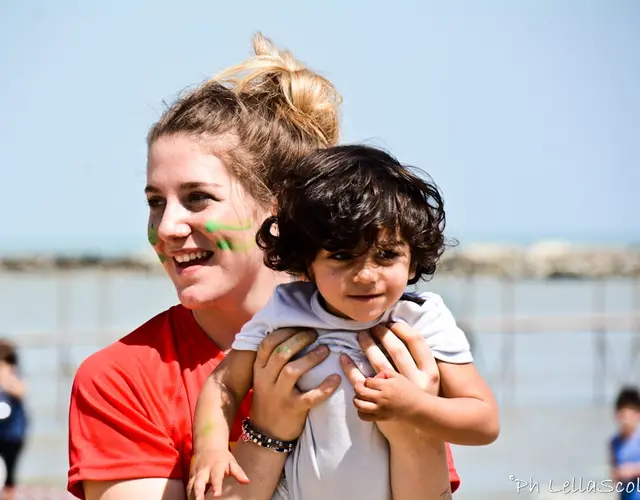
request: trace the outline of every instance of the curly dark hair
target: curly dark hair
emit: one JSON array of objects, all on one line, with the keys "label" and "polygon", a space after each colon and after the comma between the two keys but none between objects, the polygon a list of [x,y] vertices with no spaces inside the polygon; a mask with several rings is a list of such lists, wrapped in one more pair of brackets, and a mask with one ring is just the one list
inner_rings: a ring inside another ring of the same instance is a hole
[{"label": "curly dark hair", "polygon": [[[409,167],[401,164],[391,155],[379,149],[363,145],[344,145],[316,150],[302,160],[278,191],[277,214],[265,220],[256,236],[257,245],[265,251],[264,262],[269,268],[298,276],[303,275],[310,279],[309,268],[319,251],[354,250],[365,243],[368,249],[374,246],[386,246],[400,240],[407,243],[411,250],[411,260],[415,275],[408,284],[430,277],[435,273],[437,263],[447,243],[444,236],[445,214],[441,193],[428,175],[419,176]],[[381,230],[386,234],[382,239]]]}]

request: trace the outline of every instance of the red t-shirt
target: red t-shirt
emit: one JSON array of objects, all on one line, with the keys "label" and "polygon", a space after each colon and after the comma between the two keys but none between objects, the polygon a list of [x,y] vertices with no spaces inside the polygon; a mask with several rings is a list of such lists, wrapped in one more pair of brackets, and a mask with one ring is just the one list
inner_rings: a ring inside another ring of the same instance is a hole
[{"label": "red t-shirt", "polygon": [[[207,377],[224,356],[198,325],[190,311],[178,304],[159,314],[127,336],[92,355],[83,362],[76,374],[72,390],[69,419],[69,457],[68,490],[78,498],[84,499],[82,480],[102,481],[157,477],[188,480],[190,463],[192,456],[192,423],[197,399]],[[233,428],[230,438],[233,444],[239,437],[241,420],[249,413],[250,395],[242,405]],[[447,446],[449,471],[453,492],[458,488],[460,481]]]}]

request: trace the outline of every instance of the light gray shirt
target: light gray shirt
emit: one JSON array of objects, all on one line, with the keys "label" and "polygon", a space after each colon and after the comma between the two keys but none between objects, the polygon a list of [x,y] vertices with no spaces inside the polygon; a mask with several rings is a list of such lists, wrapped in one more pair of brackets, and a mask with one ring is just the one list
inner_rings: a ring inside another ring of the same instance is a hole
[{"label": "light gray shirt", "polygon": [[407,294],[378,320],[366,323],[338,317],[328,312],[321,304],[317,288],[310,282],[293,282],[278,286],[270,301],[242,329],[236,337],[232,347],[237,350],[256,350],[264,337],[270,332],[283,327],[298,327],[314,329],[319,333],[317,341],[303,352],[308,351],[321,344],[329,346],[330,353],[326,360],[306,373],[299,379],[298,387],[302,392],[315,388],[328,376],[334,373],[343,374],[340,386],[327,401],[311,409],[304,429],[294,450],[288,457],[285,465],[284,476],[273,498],[297,500],[391,500],[388,443],[375,424],[361,421],[353,404],[354,389],[342,372],[339,360],[340,352],[349,355],[366,377],[376,375],[357,341],[357,333],[390,320],[406,323],[423,334],[429,345],[435,358],[445,362],[462,364],[473,361],[468,340],[439,295],[432,293]]}]

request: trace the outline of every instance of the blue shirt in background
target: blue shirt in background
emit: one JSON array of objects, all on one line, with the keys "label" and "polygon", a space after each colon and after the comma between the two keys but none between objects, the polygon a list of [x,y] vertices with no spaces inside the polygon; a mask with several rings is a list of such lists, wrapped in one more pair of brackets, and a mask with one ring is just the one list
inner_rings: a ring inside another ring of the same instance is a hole
[{"label": "blue shirt in background", "polygon": [[[610,444],[614,466],[618,466],[628,464],[640,464],[640,427],[633,434],[626,438],[619,435],[614,436]],[[625,484],[625,490],[620,495],[620,500],[640,500],[640,493],[638,489],[639,480],[635,479]]]}]

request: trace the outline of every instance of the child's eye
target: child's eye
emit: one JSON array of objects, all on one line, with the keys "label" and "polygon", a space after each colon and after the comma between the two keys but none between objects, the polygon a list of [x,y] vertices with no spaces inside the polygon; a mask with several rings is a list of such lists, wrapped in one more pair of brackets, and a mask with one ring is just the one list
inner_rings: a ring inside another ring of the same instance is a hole
[{"label": "child's eye", "polygon": [[349,260],[353,258],[352,254],[348,252],[336,252],[329,255],[329,259],[340,261],[344,261]]},{"label": "child's eye", "polygon": [[384,250],[379,252],[378,253],[378,258],[383,261],[388,261],[396,259],[400,255],[398,252],[391,250]]}]

